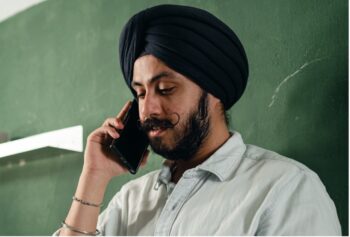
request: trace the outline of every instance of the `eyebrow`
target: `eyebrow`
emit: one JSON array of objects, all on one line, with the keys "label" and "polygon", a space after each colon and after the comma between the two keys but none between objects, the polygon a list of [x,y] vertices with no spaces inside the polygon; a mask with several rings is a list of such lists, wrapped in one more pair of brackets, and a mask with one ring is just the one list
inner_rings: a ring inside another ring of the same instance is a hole
[{"label": "eyebrow", "polygon": [[[160,72],[160,73],[154,76],[147,81],[148,84],[150,84],[154,83],[164,77],[168,77],[172,75],[171,73],[167,72]],[[140,86],[142,86],[142,83],[136,81],[132,81],[131,85],[132,87],[132,88]]]}]

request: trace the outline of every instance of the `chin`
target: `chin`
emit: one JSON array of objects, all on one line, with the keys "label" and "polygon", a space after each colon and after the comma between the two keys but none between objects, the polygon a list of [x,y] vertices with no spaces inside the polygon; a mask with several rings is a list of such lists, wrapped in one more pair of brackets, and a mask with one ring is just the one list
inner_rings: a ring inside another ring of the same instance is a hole
[{"label": "chin", "polygon": [[149,138],[150,144],[151,147],[154,152],[162,156],[163,152],[167,152],[173,150],[174,148],[174,144],[169,144],[170,142],[166,140],[169,140],[164,138],[158,137],[152,137],[154,138]]}]

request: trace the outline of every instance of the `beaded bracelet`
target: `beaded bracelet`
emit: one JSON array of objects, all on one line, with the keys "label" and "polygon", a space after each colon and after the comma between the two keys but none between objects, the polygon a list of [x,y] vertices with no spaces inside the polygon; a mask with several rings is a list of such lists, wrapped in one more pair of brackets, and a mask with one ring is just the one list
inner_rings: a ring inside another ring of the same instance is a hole
[{"label": "beaded bracelet", "polygon": [[86,205],[96,207],[102,207],[103,205],[103,203],[99,204],[96,204],[85,201],[74,196],[73,195],[72,200],[73,200],[78,202],[84,205]]},{"label": "beaded bracelet", "polygon": [[85,235],[94,236],[100,235],[100,232],[97,228],[95,232],[91,232],[80,230],[76,228],[65,223],[65,221],[63,221],[62,224],[62,228],[67,229],[74,232]]}]

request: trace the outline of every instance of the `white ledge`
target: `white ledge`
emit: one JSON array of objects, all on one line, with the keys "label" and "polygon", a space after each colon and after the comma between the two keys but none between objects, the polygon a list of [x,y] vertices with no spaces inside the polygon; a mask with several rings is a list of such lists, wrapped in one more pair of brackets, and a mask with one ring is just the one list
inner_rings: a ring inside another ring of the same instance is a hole
[{"label": "white ledge", "polygon": [[80,126],[75,126],[43,133],[16,140],[0,144],[0,158],[25,152],[42,148],[47,147],[51,147],[68,150],[79,152],[83,152],[83,126],[79,125]]}]

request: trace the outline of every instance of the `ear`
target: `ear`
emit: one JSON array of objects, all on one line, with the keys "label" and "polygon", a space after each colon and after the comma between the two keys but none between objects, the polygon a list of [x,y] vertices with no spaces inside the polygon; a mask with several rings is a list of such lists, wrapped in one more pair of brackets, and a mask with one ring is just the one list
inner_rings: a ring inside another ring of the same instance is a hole
[{"label": "ear", "polygon": [[210,94],[209,95],[209,106],[213,113],[212,112],[213,117],[211,118],[216,119],[217,122],[224,122],[226,126],[227,126],[229,122],[228,121],[224,107],[224,106],[220,99]]},{"label": "ear", "polygon": [[214,108],[215,111],[222,111],[222,104],[220,100],[221,99],[219,99],[211,94],[209,93],[208,92],[209,99],[209,103],[211,108]]}]

